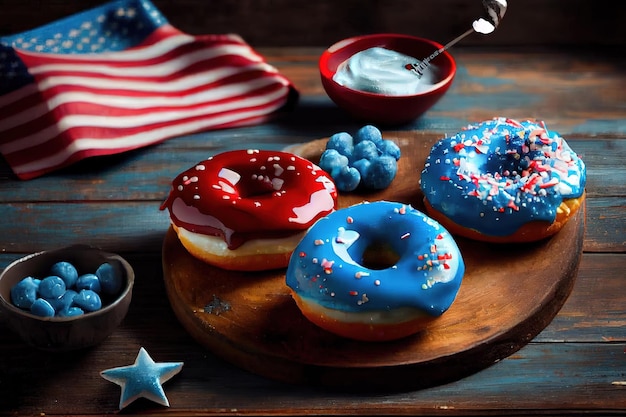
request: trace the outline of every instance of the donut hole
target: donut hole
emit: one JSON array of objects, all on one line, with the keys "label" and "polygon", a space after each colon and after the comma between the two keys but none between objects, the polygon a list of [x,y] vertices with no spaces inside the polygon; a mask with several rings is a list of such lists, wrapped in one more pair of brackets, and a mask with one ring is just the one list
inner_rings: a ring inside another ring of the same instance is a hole
[{"label": "donut hole", "polygon": [[395,265],[396,265],[400,258],[398,253],[388,242],[380,240],[374,240],[366,246],[361,257],[361,265],[368,269],[377,270],[382,270],[390,268]]},{"label": "donut hole", "polygon": [[271,178],[266,177],[252,176],[250,181],[244,181],[239,184],[237,188],[238,194],[241,198],[249,198],[262,196],[266,195],[270,195],[281,188],[276,188]]},{"label": "donut hole", "polygon": [[247,167],[235,166],[229,166],[221,169],[218,175],[219,179],[218,183],[223,192],[242,198],[249,198],[267,195],[268,196],[282,188],[284,180],[251,170]]}]

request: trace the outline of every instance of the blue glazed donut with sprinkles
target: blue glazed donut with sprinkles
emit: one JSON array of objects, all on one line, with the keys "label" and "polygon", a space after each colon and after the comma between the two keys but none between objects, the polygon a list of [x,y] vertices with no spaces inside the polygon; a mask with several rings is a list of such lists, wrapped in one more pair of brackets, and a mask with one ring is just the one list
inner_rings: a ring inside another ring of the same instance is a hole
[{"label": "blue glazed donut with sprinkles", "polygon": [[518,121],[500,117],[477,124],[470,125],[454,136],[442,139],[433,146],[421,175],[421,188],[423,192],[427,213],[447,228],[451,233],[482,241],[503,243],[539,241],[557,233],[580,208],[585,198],[586,168],[583,161],[557,132],[549,131],[544,122]]},{"label": "blue glazed donut with sprinkles", "polygon": [[465,267],[461,254],[451,235],[436,221],[410,206],[398,202],[379,201],[362,203],[338,210],[317,221],[309,230],[292,254],[286,274],[286,282],[297,305],[305,317],[317,326],[342,337],[366,341],[382,341],[399,339],[417,333],[448,310],[455,299],[463,278]]}]

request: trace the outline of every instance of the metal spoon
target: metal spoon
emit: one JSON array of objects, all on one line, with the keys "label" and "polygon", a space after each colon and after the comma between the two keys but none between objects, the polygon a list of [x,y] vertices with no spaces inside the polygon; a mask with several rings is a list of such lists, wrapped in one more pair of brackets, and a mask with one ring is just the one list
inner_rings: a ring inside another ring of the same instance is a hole
[{"label": "metal spoon", "polygon": [[482,0],[483,6],[487,14],[486,19],[482,17],[472,23],[472,28],[454,39],[441,48],[435,51],[429,56],[418,63],[410,64],[406,64],[405,68],[414,72],[420,79],[433,59],[443,52],[447,50],[465,37],[475,32],[485,34],[489,34],[493,32],[499,24],[505,13],[507,8],[507,0]]}]

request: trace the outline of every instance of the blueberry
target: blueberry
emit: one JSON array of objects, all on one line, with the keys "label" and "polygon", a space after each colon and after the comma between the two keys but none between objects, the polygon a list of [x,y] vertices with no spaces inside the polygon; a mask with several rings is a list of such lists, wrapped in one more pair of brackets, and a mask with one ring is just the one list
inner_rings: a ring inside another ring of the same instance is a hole
[{"label": "blueberry", "polygon": [[363,180],[364,186],[373,189],[383,189],[389,186],[395,177],[397,170],[397,162],[392,156],[382,156],[371,161],[371,164],[366,177]]},{"label": "blueberry", "polygon": [[322,154],[320,159],[319,166],[333,177],[340,172],[342,168],[348,165],[348,158],[345,156],[340,154],[337,150],[331,149],[326,149]]},{"label": "blueberry", "polygon": [[329,139],[326,145],[326,149],[335,149],[341,154],[351,159],[353,151],[353,138],[349,133],[345,132],[340,132],[332,135]]},{"label": "blueberry", "polygon": [[56,263],[51,267],[50,274],[61,278],[65,282],[66,288],[72,287],[75,283],[78,277],[78,273],[74,265],[69,262],[61,261]]},{"label": "blueberry", "polygon": [[101,291],[101,284],[97,275],[90,273],[84,274],[78,277],[76,281],[76,289],[79,290],[88,289],[98,293]]},{"label": "blueberry", "polygon": [[119,293],[121,289],[122,285],[122,277],[118,270],[110,263],[103,263],[96,270],[95,274],[98,278],[100,282],[101,288],[103,293],[110,295],[114,295]]},{"label": "blueberry", "polygon": [[400,159],[401,153],[400,149],[396,143],[390,140],[384,140],[377,144],[377,146],[382,155],[387,155],[393,157],[396,161]]},{"label": "blueberry", "polygon": [[69,307],[62,310],[56,315],[59,317],[72,317],[82,315],[84,314],[84,312],[81,308],[74,306],[73,307]]},{"label": "blueberry", "polygon": [[55,311],[53,307],[49,302],[42,298],[37,298],[33,303],[30,309],[31,313],[41,317],[52,317],[55,315]]},{"label": "blueberry", "polygon": [[369,140],[365,140],[355,145],[353,155],[353,160],[366,159],[371,160],[378,157],[379,153],[377,147],[375,143]]},{"label": "blueberry", "polygon": [[359,172],[356,168],[346,166],[334,177],[335,183],[337,187],[340,191],[348,192],[352,191],[357,188],[361,180],[361,176]]},{"label": "blueberry", "polygon": [[26,277],[13,286],[10,293],[12,303],[19,308],[29,309],[33,303],[37,298],[37,293],[40,282],[40,280],[30,277]]},{"label": "blueberry", "polygon": [[354,143],[357,144],[365,140],[371,141],[378,145],[382,140],[382,134],[379,129],[372,125],[365,125],[356,132],[354,136]]},{"label": "blueberry", "polygon": [[353,162],[352,166],[358,170],[362,178],[366,177],[371,163],[368,159],[363,158]]},{"label": "blueberry", "polygon": [[38,290],[41,297],[47,299],[52,299],[60,297],[66,290],[66,286],[64,281],[60,277],[56,276],[49,276],[41,280]]},{"label": "blueberry", "polygon": [[74,298],[74,304],[84,310],[89,312],[99,310],[102,306],[101,300],[99,296],[96,292],[86,289],[82,289]]}]

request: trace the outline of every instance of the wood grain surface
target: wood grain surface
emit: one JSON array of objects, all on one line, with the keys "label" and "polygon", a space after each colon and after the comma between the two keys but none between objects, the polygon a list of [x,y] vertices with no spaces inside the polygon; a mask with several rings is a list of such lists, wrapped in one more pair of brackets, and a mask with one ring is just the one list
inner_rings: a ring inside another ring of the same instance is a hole
[{"label": "wood grain surface", "polygon": [[[388,343],[367,343],[340,338],[318,328],[303,317],[289,294],[283,269],[256,273],[227,271],[198,261],[186,251],[170,227],[163,246],[163,266],[166,288],[174,312],[193,337],[216,354],[243,368],[267,377],[293,383],[305,383],[333,388],[381,391],[393,389],[416,389],[452,381],[489,366],[521,348],[546,327],[564,303],[572,288],[582,252],[584,210],[572,218],[561,232],[552,238],[538,243],[519,245],[486,244],[457,238],[466,266],[466,272],[455,302],[445,314],[416,335]],[[386,200],[404,202],[424,211],[419,183],[419,175],[430,148],[439,136],[402,132],[383,136],[401,145],[402,153],[397,176],[389,188],[373,193],[340,193],[339,208],[366,201]],[[290,149],[295,153],[317,163],[327,140],[322,139]]]},{"label": "wood grain surface", "polygon": [[[0,315],[0,415],[89,415],[116,414],[120,388],[99,377],[99,370],[132,363],[142,345],[156,361],[185,361],[182,372],[163,386],[171,406],[167,408],[139,399],[120,414],[131,415],[428,415],[447,416],[496,415],[624,415],[626,408],[626,352],[624,272],[626,268],[626,190],[625,185],[626,130],[624,102],[626,57],[620,53],[601,54],[594,44],[591,48],[571,50],[559,47],[543,50],[521,44],[519,48],[455,48],[453,53],[460,68],[455,83],[443,99],[421,118],[397,130],[443,135],[456,133],[462,125],[498,115],[540,118],[563,135],[588,165],[586,224],[581,262],[571,295],[549,325],[521,349],[493,365],[454,382],[418,390],[383,393],[348,393],[279,382],[250,372],[222,359],[191,337],[173,312],[164,285],[161,250],[170,223],[167,214],[157,209],[167,194],[174,176],[213,153],[239,148],[279,149],[327,136],[340,130],[355,131],[361,124],[345,116],[323,93],[316,66],[322,47],[283,47],[261,48],[262,54],[298,86],[302,97],[293,112],[262,125],[179,137],[154,146],[112,157],[92,159],[34,181],[18,181],[0,159],[0,269],[26,254],[76,243],[90,244],[124,255],[136,272],[134,296],[125,322],[106,340],[95,348],[69,354],[47,355],[24,344],[8,327]],[[81,9],[94,1],[54,0],[36,3],[43,12],[35,13],[34,1],[1,0],[0,25],[23,28],[72,9]],[[570,23],[603,11],[587,0],[571,3],[555,0],[550,7],[565,8],[554,26],[533,26],[530,40],[539,42],[547,31],[562,39],[570,37],[573,46],[584,37],[579,26]],[[194,20],[199,33],[212,31],[211,22],[223,18],[180,10],[180,18]],[[525,30],[541,8],[537,1],[514,3],[526,9]],[[219,1],[203,2],[205,14],[228,2]],[[616,25],[598,30],[596,39],[623,26]],[[607,12],[612,20],[623,21],[618,12]],[[454,36],[457,31],[447,28],[443,37]],[[334,37],[332,29],[324,28],[326,37]],[[173,8],[180,2],[161,0]],[[413,22],[411,14],[403,13],[407,23]],[[280,3],[258,2],[266,8]],[[609,6],[623,7],[621,2],[608,2]],[[254,24],[245,30],[254,33]]]}]

